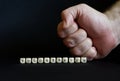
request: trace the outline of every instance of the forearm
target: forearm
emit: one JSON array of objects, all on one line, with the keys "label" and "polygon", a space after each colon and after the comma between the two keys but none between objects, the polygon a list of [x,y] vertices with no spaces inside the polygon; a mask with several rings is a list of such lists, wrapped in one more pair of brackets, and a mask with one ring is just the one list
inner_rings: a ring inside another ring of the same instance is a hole
[{"label": "forearm", "polygon": [[111,23],[109,23],[113,26],[112,27],[115,32],[114,31],[116,38],[118,38],[117,42],[118,40],[118,44],[120,44],[120,0],[116,2],[110,9],[103,13],[110,19]]}]

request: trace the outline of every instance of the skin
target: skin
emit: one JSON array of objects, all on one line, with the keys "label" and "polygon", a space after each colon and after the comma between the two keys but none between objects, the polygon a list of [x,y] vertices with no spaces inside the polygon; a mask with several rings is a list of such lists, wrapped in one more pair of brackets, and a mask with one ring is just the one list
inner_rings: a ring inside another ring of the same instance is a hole
[{"label": "skin", "polygon": [[[88,60],[98,59],[106,57],[119,43],[119,38],[118,36],[120,28],[119,29],[118,23],[119,19],[115,21],[115,20],[110,17],[113,16],[108,13],[114,13],[111,11],[112,12],[108,12],[102,13],[96,10],[85,4],[78,4],[80,5],[73,6],[69,8],[64,10],[61,14],[62,20],[58,25],[58,30],[57,28],[58,34],[61,38],[62,38],[64,43],[70,50],[71,54],[75,55],[76,56],[84,56],[88,58]],[[117,34],[116,32],[117,30]]]}]

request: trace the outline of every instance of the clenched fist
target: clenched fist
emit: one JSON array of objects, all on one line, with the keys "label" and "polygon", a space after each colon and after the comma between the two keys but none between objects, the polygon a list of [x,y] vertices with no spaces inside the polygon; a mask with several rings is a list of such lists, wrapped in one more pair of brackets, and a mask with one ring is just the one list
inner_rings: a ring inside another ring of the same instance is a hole
[{"label": "clenched fist", "polygon": [[113,29],[112,21],[104,14],[92,8],[85,4],[80,4],[75,6],[74,6],[67,9],[62,12],[62,21],[59,23],[58,28],[58,33],[61,38],[63,38],[63,41],[66,46],[70,48],[70,52],[75,55],[78,56],[84,56],[88,58],[88,60],[97,59],[102,58],[108,55],[111,51],[113,49],[117,46],[118,42]]}]

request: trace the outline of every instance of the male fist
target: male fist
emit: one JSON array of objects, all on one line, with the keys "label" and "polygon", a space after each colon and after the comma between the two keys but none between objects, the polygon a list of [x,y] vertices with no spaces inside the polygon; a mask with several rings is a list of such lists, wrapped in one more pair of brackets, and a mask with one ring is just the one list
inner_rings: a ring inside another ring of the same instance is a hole
[{"label": "male fist", "polygon": [[88,60],[97,59],[102,58],[109,54],[112,49],[116,47],[117,43],[117,40],[113,31],[112,23],[111,22],[108,18],[107,16],[100,12],[92,8],[85,4],[81,4],[74,6],[67,9],[62,12],[62,21],[59,23],[58,28],[58,33],[61,38],[63,38],[64,43],[66,46],[70,48],[71,53],[77,56],[84,56],[88,58]]}]

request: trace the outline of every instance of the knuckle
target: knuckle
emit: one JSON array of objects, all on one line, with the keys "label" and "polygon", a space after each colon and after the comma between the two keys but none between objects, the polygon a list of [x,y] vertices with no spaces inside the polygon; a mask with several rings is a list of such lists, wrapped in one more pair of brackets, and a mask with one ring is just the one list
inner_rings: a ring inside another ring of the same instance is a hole
[{"label": "knuckle", "polygon": [[81,54],[80,50],[76,47],[75,47],[70,50],[72,54],[79,56],[81,55]]},{"label": "knuckle", "polygon": [[73,22],[72,29],[76,31],[77,29],[78,31],[78,26],[75,22],[74,24]]},{"label": "knuckle", "polygon": [[92,45],[92,40],[89,38],[86,39],[86,40],[90,45],[91,47]]},{"label": "knuckle", "polygon": [[86,37],[87,37],[87,33],[84,29],[80,29],[81,34]]},{"label": "knuckle", "polygon": [[72,34],[76,32],[77,32],[78,29],[79,28],[74,26],[70,28],[72,32],[71,31]]},{"label": "knuckle", "polygon": [[91,42],[87,42],[87,40],[84,40],[86,41],[82,41],[84,42],[80,44],[79,45],[80,50],[84,53],[88,51],[92,46],[92,43]]},{"label": "knuckle", "polygon": [[86,8],[88,5],[84,3],[83,3],[78,6],[80,6],[84,8]]},{"label": "knuckle", "polygon": [[95,50],[91,48],[90,51],[89,57],[90,56],[92,58],[94,58],[96,55],[96,51]]},{"label": "knuckle", "polygon": [[79,44],[79,47],[82,52],[86,51],[84,50],[88,48],[87,47],[86,44],[82,43],[83,44]]}]

